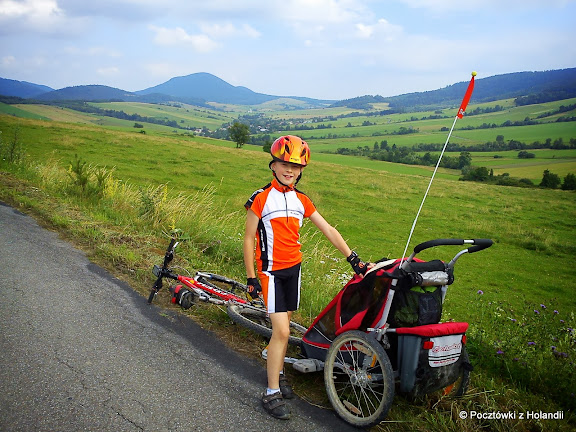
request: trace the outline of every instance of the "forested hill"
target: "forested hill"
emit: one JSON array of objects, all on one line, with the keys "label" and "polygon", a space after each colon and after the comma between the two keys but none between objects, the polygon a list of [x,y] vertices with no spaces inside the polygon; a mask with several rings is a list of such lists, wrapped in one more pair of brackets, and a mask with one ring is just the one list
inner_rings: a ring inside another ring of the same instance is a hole
[{"label": "forested hill", "polygon": [[9,96],[13,96],[17,97],[24,98],[34,97],[47,92],[53,91],[53,89],[47,86],[41,85],[36,84],[24,81],[20,81],[2,78],[0,78],[0,95]]},{"label": "forested hill", "polygon": [[[539,72],[520,72],[494,76],[486,78],[476,79],[475,89],[471,101],[475,103],[487,102],[509,98],[516,98],[519,105],[565,99],[576,97],[576,68]],[[412,93],[392,97],[372,96],[364,96],[337,102],[332,106],[346,106],[359,109],[370,108],[369,104],[387,102],[393,110],[408,110],[422,108],[455,106],[460,103],[468,85],[468,81],[451,85],[441,89],[431,91]]]},{"label": "forested hill", "polygon": [[[160,85],[136,92],[132,92],[101,85],[93,85],[69,87],[58,90],[36,84],[0,78],[0,95],[27,99],[30,104],[36,101],[51,101],[74,100],[92,101],[99,100],[132,101],[155,103],[170,101],[179,101],[205,107],[207,102],[215,102],[236,104],[256,105],[284,97],[256,93],[245,87],[233,86],[219,78],[207,73],[196,73],[187,76],[174,78]],[[515,98],[518,105],[552,101],[576,97],[576,68],[538,72],[518,72],[477,79],[471,103],[487,102],[511,98]],[[302,101],[309,107],[344,106],[356,109],[371,109],[373,103],[388,103],[393,111],[408,111],[451,107],[459,105],[466,90],[468,80],[435,90],[388,97],[366,95],[338,102],[293,96],[289,98]]]}]

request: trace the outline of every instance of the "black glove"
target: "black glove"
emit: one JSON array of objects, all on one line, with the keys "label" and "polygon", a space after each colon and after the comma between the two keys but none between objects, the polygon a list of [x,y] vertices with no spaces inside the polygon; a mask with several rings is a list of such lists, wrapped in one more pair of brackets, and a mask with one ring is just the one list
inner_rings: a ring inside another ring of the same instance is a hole
[{"label": "black glove", "polygon": [[259,297],[259,293],[262,292],[262,288],[258,279],[256,278],[247,278],[247,282],[248,294],[252,299],[256,299]]},{"label": "black glove", "polygon": [[352,251],[352,253],[347,258],[347,260],[351,265],[355,273],[359,275],[363,275],[367,272],[368,268],[365,262],[362,261],[356,253],[356,252]]}]

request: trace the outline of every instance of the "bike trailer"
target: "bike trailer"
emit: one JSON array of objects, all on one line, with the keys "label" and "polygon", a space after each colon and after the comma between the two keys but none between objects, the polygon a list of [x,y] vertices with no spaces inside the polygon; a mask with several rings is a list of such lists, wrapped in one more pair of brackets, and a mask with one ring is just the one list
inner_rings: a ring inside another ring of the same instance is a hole
[{"label": "bike trailer", "polygon": [[416,259],[404,270],[399,268],[402,260],[399,259],[378,263],[378,270],[367,273],[364,278],[356,275],[350,280],[317,317],[302,338],[302,351],[306,357],[324,361],[331,343],[337,336],[346,331],[353,330],[365,331],[376,326],[383,318],[384,308],[389,295],[392,283],[395,279],[395,293],[388,317],[384,318],[391,327],[407,327],[438,323],[441,317],[443,300],[445,292],[445,285],[453,281],[452,277],[438,285],[422,286],[422,272],[438,272],[446,274],[444,263],[440,261],[426,262]]}]

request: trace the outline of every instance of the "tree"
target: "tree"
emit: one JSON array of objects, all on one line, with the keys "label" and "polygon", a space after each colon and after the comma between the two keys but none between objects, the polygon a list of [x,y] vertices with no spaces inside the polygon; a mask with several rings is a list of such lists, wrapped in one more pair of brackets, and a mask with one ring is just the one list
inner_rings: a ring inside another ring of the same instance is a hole
[{"label": "tree", "polygon": [[560,177],[556,174],[552,173],[548,170],[543,171],[543,177],[540,186],[546,188],[550,188],[555,189],[559,187],[561,182]]},{"label": "tree", "polygon": [[265,141],[263,145],[263,151],[267,153],[270,153],[271,149],[273,143],[271,139],[268,137]]},{"label": "tree", "polygon": [[459,169],[463,169],[463,168],[471,165],[472,160],[472,156],[470,152],[466,151],[460,153],[459,159],[458,166]]},{"label": "tree", "polygon": [[576,190],[576,175],[570,173],[568,174],[567,174],[563,181],[561,188],[564,190]]},{"label": "tree", "polygon": [[236,142],[236,148],[241,148],[244,144],[248,142],[250,135],[249,126],[245,124],[235,121],[232,126],[229,127],[229,133],[230,139]]}]

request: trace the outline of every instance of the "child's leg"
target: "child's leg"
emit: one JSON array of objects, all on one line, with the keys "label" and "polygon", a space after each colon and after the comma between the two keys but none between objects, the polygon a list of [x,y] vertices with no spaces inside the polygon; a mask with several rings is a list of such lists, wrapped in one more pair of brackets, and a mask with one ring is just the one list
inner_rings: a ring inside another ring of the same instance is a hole
[{"label": "child's leg", "polygon": [[267,358],[267,366],[268,388],[273,389],[279,389],[279,376],[284,367],[284,360],[286,353],[290,331],[290,320],[291,312],[279,312],[270,314],[270,318],[272,325],[272,336],[268,345]]}]

